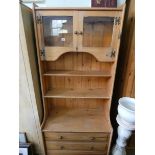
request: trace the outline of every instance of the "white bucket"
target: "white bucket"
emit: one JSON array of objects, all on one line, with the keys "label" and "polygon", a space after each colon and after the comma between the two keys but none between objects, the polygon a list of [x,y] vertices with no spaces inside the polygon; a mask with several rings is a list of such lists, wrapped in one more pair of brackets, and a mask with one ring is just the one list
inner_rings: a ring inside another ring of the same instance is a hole
[{"label": "white bucket", "polygon": [[126,97],[122,97],[124,98],[120,98],[119,101],[118,109],[118,113],[121,119],[128,123],[129,124],[135,124],[135,100],[134,98]]}]

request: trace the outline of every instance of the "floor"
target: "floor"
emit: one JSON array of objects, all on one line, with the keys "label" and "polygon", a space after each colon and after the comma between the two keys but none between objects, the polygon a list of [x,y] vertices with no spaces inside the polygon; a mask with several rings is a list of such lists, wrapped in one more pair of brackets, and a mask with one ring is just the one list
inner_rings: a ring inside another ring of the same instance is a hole
[{"label": "floor", "polygon": [[127,155],[135,155],[135,150],[133,149],[127,149]]},{"label": "floor", "polygon": [[[126,151],[126,155],[135,155],[135,150],[133,149],[127,149]],[[112,153],[109,154],[112,155]]]}]

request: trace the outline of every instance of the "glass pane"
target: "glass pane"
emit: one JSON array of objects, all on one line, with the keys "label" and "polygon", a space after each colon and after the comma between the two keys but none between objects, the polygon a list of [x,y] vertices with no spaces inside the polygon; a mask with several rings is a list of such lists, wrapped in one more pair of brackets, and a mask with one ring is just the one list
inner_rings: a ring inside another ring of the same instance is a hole
[{"label": "glass pane", "polygon": [[113,29],[114,17],[92,17],[88,16],[90,17],[84,17],[83,32],[83,47],[109,47],[111,45]]},{"label": "glass pane", "polygon": [[52,46],[67,47],[72,46],[73,42],[73,17],[69,16],[44,16],[43,18],[43,22],[44,40],[45,46]]}]

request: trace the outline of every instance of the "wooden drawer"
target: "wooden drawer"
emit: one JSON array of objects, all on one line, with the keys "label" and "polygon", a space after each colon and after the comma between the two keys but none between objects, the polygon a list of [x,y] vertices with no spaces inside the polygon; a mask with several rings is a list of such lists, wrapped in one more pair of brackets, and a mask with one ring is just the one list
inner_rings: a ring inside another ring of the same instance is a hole
[{"label": "wooden drawer", "polygon": [[80,142],[64,141],[46,141],[46,144],[47,150],[78,150],[93,151],[106,151],[107,149],[107,143],[103,142]]},{"label": "wooden drawer", "polygon": [[58,140],[63,141],[61,140],[68,141],[108,141],[109,139],[109,133],[64,133],[48,132],[44,132],[45,140],[50,140],[55,141],[53,140],[60,141]]},{"label": "wooden drawer", "polygon": [[106,152],[100,151],[79,151],[65,150],[47,150],[47,155],[106,155]]}]

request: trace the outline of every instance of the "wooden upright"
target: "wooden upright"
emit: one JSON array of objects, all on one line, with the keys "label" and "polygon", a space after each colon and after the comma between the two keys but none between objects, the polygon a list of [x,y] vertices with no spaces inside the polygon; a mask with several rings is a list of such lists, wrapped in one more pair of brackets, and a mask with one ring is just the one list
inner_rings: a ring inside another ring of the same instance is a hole
[{"label": "wooden upright", "polygon": [[42,129],[47,155],[108,155],[113,131],[110,120],[110,109],[114,82],[121,34],[125,7],[125,5],[118,8],[51,8],[39,7],[34,5],[33,13],[34,17],[38,60],[44,110],[44,118],[42,124]]}]

